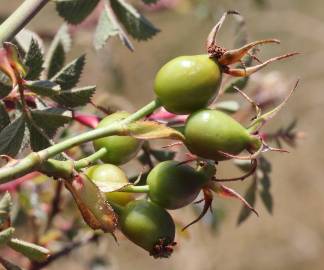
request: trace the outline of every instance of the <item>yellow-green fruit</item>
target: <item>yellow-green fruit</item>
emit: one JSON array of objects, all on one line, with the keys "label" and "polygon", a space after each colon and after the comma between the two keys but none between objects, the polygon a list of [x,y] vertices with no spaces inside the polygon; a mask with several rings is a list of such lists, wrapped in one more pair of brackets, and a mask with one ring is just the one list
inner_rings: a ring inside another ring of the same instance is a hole
[{"label": "yellow-green fruit", "polygon": [[207,55],[197,55],[193,56],[180,56],[168,62],[160,69],[155,78],[154,91],[164,107],[170,112],[177,114],[188,114],[208,106],[218,93],[222,78],[222,72],[218,63]]},{"label": "yellow-green fruit", "polygon": [[224,155],[221,152],[227,153],[235,156],[244,150],[257,150],[261,145],[260,139],[250,134],[249,131],[233,118],[221,111],[208,109],[203,109],[194,113],[187,119],[184,132],[185,138],[185,143],[188,149],[194,154],[204,158],[219,161],[229,159]]},{"label": "yellow-green fruit", "polygon": [[[102,148],[106,148],[107,152],[101,159],[103,162],[112,164],[119,165],[123,164],[129,161],[135,157],[142,145],[142,141],[129,136],[121,136],[113,135],[115,136],[110,136],[98,139],[93,141],[93,145],[96,151]],[[97,128],[101,128],[106,127],[116,121],[119,121],[129,116],[129,112],[120,111],[122,112],[117,112],[106,117],[98,124]]]},{"label": "yellow-green fruit", "polygon": [[[99,187],[104,187],[114,189],[119,188],[123,186],[129,184],[128,179],[124,172],[118,167],[114,165],[110,164],[99,164],[101,165],[96,165],[89,167],[86,171],[86,175]],[[120,205],[125,205],[131,201],[135,199],[132,193],[122,192],[105,192],[106,199],[109,201],[112,201]]]}]

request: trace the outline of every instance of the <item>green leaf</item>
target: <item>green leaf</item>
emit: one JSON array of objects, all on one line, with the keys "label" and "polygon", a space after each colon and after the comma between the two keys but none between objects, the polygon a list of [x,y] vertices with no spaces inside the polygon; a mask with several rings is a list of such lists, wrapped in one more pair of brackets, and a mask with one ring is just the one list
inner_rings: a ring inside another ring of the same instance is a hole
[{"label": "green leaf", "polygon": [[259,169],[260,169],[262,173],[262,177],[259,181],[260,186],[260,190],[259,193],[263,203],[269,213],[272,214],[273,212],[273,197],[270,190],[271,186],[271,182],[269,174],[271,171],[271,163],[263,157],[261,157],[260,160],[260,164]]},{"label": "green leaf", "polygon": [[4,98],[5,97],[10,94],[10,93],[12,90],[12,86],[7,85],[3,83],[0,80],[0,99]]},{"label": "green leaf", "polygon": [[23,269],[16,265],[11,262],[8,261],[1,257],[0,258],[0,265],[2,265],[3,266],[5,270],[23,270]]},{"label": "green leaf", "polygon": [[234,101],[222,101],[224,102],[219,102],[215,104],[215,107],[218,111],[219,110],[229,113],[233,113],[237,112],[240,108],[240,106],[238,102]]},{"label": "green leaf", "polygon": [[85,62],[85,55],[81,56],[65,66],[61,71],[54,76],[51,80],[52,81],[60,85],[62,90],[67,90],[73,88],[78,83],[82,73]]},{"label": "green leaf", "polygon": [[273,197],[270,191],[270,188],[271,184],[270,179],[268,175],[264,175],[260,181],[261,186],[260,195],[261,198],[263,203],[270,214],[274,213],[273,212]]},{"label": "green leaf", "polygon": [[1,130],[5,127],[10,124],[10,120],[8,112],[7,112],[5,107],[3,103],[3,102],[0,101],[0,130]]},{"label": "green leaf", "polygon": [[0,231],[0,247],[6,245],[7,243],[11,238],[15,230],[14,228],[10,227],[2,231]]},{"label": "green leaf", "polygon": [[127,32],[134,38],[138,40],[146,40],[152,37],[160,31],[150,22],[143,16],[132,6],[123,0],[110,0],[111,6],[118,19],[124,26]]},{"label": "green leaf", "polygon": [[49,79],[50,79],[62,69],[64,65],[65,61],[65,55],[64,48],[61,42],[58,42],[58,43],[51,57],[50,63],[48,68],[47,77]]},{"label": "green leaf", "polygon": [[94,39],[94,45],[95,49],[99,50],[100,49],[105,45],[107,41],[110,37],[115,36],[119,34],[119,29],[113,22],[110,18],[107,10],[105,7],[102,12],[99,19],[96,29]]},{"label": "green leaf", "polygon": [[157,122],[147,121],[138,121],[133,123],[129,124],[125,127],[125,131],[120,135],[127,135],[140,139],[148,140],[155,139],[173,139],[177,140],[184,141],[185,138],[184,138],[183,134],[174,129],[158,123]]},{"label": "green leaf", "polygon": [[43,55],[42,51],[37,41],[33,39],[32,38],[29,49],[26,55],[24,60],[24,64],[27,68],[28,70],[27,74],[25,78],[27,80],[38,80],[43,70],[43,66],[44,62]]},{"label": "green leaf", "polygon": [[47,68],[47,78],[50,79],[58,73],[63,67],[65,62],[66,54],[70,49],[71,47],[72,40],[68,30],[68,26],[65,24],[63,24],[55,36],[51,44],[47,54],[46,57],[45,65]]},{"label": "green leaf", "polygon": [[174,158],[176,154],[176,152],[168,151],[154,150],[150,150],[150,152],[154,157],[156,160],[160,162],[174,159]]},{"label": "green leaf", "polygon": [[236,166],[240,169],[245,172],[250,172],[251,170],[251,161],[249,160],[239,160],[237,159],[233,161]]},{"label": "green leaf", "polygon": [[250,77],[242,77],[244,78],[240,78],[236,79],[226,86],[225,85],[224,92],[225,93],[230,93],[228,94],[237,93],[237,90],[233,87],[236,87],[240,89],[240,90],[244,90],[244,89],[247,85],[249,78]]},{"label": "green leaf", "polygon": [[[254,207],[256,200],[257,181],[254,179],[247,191],[244,197],[247,202],[253,207]],[[248,208],[244,207],[242,207],[238,219],[238,226],[250,216],[251,212]]]},{"label": "green leaf", "polygon": [[51,142],[49,138],[44,132],[43,130],[38,127],[36,127],[31,123],[29,121],[27,126],[28,126],[30,138],[30,145],[33,151],[39,151],[51,146]]},{"label": "green leaf", "polygon": [[264,156],[260,157],[260,167],[261,171],[265,174],[269,174],[272,170],[272,166],[270,162],[265,158],[263,157]]},{"label": "green leaf", "polygon": [[95,8],[99,2],[101,0],[58,0],[56,3],[56,9],[60,16],[64,18],[68,23],[74,24],[78,24],[82,22]]},{"label": "green leaf", "polygon": [[46,80],[43,80],[39,81],[28,81],[24,83],[24,86],[31,91],[41,96],[52,97],[58,95],[60,92],[60,85],[54,82]]},{"label": "green leaf", "polygon": [[61,105],[70,108],[81,106],[83,106],[89,103],[90,102],[92,97],[95,92],[96,88],[96,86],[86,86],[88,87],[77,88],[70,90],[61,91],[59,95],[53,97],[53,100],[60,104]]},{"label": "green leaf", "polygon": [[160,0],[141,0],[146,4],[154,4],[158,2]]},{"label": "green leaf", "polygon": [[38,245],[21,240],[17,239],[11,239],[8,243],[9,246],[16,251],[22,254],[31,260],[31,261],[42,262],[46,261],[50,254],[50,251],[47,249]]},{"label": "green leaf", "polygon": [[72,120],[71,112],[68,111],[63,109],[57,108],[46,108],[48,109],[40,110],[35,110],[31,111],[31,115],[34,121],[45,133],[45,134],[51,138],[55,135],[58,128],[62,127],[67,124]]},{"label": "green leaf", "polygon": [[22,145],[24,136],[25,128],[25,122],[24,117],[20,116],[20,117],[16,119],[4,128],[0,133],[0,154],[4,154],[6,155],[13,156],[12,157],[17,155]]}]

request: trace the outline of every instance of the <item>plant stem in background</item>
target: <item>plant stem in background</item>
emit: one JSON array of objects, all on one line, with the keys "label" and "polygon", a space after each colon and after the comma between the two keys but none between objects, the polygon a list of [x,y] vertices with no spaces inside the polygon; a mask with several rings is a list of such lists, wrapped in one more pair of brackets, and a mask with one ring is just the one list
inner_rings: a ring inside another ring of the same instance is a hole
[{"label": "plant stem in background", "polygon": [[0,45],[4,42],[9,41],[14,38],[15,35],[26,26],[35,15],[50,1],[48,0],[25,0],[21,5],[21,6],[16,9],[0,26]]}]

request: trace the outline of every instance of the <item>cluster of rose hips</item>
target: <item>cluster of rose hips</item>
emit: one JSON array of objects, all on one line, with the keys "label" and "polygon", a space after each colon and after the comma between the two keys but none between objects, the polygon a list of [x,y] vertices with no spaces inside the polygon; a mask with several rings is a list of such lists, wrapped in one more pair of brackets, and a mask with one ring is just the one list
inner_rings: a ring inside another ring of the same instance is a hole
[{"label": "cluster of rose hips", "polygon": [[[239,77],[244,77],[248,76],[274,61],[289,57],[293,54],[276,57],[252,67],[231,67],[231,65],[239,63],[255,46],[267,43],[279,43],[273,39],[256,41],[234,50],[227,50],[218,46],[216,40],[217,34],[228,14],[239,15],[232,11],[224,14],[212,30],[207,41],[207,54],[202,55],[177,57],[163,66],[157,74],[154,88],[157,98],[166,110],[177,115],[189,114],[185,124],[179,127],[185,138],[184,143],[197,163],[195,168],[186,163],[172,160],[162,162],[156,165],[148,174],[145,185],[139,186],[130,184],[124,172],[117,166],[127,162],[135,157],[142,145],[141,140],[128,136],[111,136],[95,140],[93,144],[97,151],[103,148],[107,150],[105,155],[100,158],[105,164],[93,166],[87,169],[86,175],[100,187],[108,182],[122,188],[115,191],[106,193],[106,198],[119,216],[118,226],[124,235],[133,242],[148,251],[153,257],[167,257],[172,253],[175,235],[175,224],[167,210],[179,209],[193,202],[202,190],[204,196],[205,206],[202,214],[196,221],[200,219],[210,206],[214,193],[220,188],[215,181],[215,166],[221,161],[233,158],[251,159],[251,170],[255,170],[257,154],[262,152],[266,146],[258,132],[257,126],[262,123],[257,117],[252,126],[245,128],[232,117],[221,111],[207,108],[218,94],[220,87],[223,73]],[[120,121],[130,114],[124,112],[118,112],[104,118],[99,124],[98,128],[105,127],[116,121]],[[147,193],[147,199],[135,199],[133,193]],[[249,156],[237,156],[244,150],[249,152]]]}]

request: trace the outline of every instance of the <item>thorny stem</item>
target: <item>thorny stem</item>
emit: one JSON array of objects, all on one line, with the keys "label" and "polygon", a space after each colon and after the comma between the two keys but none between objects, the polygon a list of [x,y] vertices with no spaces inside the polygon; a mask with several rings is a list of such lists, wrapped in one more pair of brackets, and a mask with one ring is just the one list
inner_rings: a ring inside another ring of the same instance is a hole
[{"label": "thorny stem", "polygon": [[38,152],[33,152],[13,165],[7,166],[0,168],[0,184],[8,182],[26,174],[32,171],[37,169],[43,162],[52,157],[68,149],[86,142],[90,141],[107,136],[111,135],[115,135],[124,131],[127,125],[148,115],[161,106],[160,100],[154,100],[143,107],[123,120],[107,127],[102,128],[93,130],[87,132],[74,137],[70,138],[58,143]]},{"label": "thorny stem", "polygon": [[3,42],[11,40],[19,31],[23,29],[36,14],[50,1],[48,0],[25,0],[21,5],[21,6],[16,9],[0,26],[0,47]]}]

